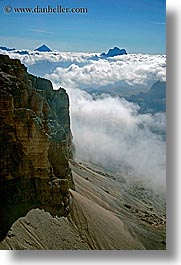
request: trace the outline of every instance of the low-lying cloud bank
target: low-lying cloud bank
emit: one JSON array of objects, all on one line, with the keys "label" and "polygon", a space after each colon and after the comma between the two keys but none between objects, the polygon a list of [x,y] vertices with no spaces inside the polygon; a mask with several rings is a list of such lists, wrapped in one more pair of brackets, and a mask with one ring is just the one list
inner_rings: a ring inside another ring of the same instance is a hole
[{"label": "low-lying cloud bank", "polygon": [[76,158],[82,160],[86,160],[112,170],[121,172],[129,177],[143,180],[148,185],[152,185],[156,187],[165,187],[165,171],[166,167],[165,154],[165,142],[162,138],[160,132],[165,132],[165,114],[158,113],[153,115],[149,114],[138,114],[138,106],[123,99],[107,96],[94,98],[83,90],[90,87],[97,88],[106,85],[113,85],[121,81],[123,86],[127,86],[135,88],[140,86],[149,88],[156,80],[165,80],[166,72],[166,55],[150,55],[136,54],[120,56],[106,59],[100,59],[98,54],[82,53],[61,53],[57,52],[49,53],[41,53],[29,52],[29,54],[22,55],[12,52],[3,52],[2,53],[9,54],[11,58],[18,58],[27,66],[29,71],[37,75],[44,76],[52,81],[55,89],[61,86],[65,88],[70,96],[71,105],[71,123],[74,140],[76,147]]},{"label": "low-lying cloud bank", "polygon": [[46,52],[44,53],[32,51],[28,51],[28,54],[21,54],[14,52],[0,51],[2,54],[7,54],[12,58],[17,58],[28,67],[29,71],[34,74],[49,78],[61,86],[68,88],[75,88],[86,89],[90,87],[95,88],[108,85],[112,86],[120,82],[122,87],[132,87],[133,89],[137,87],[149,88],[156,80],[165,81],[166,77],[166,55],[160,55],[138,54],[132,54],[117,56],[110,58],[100,58],[100,54],[92,53],[58,52]]},{"label": "low-lying cloud bank", "polygon": [[67,89],[71,102],[71,123],[75,146],[76,146],[76,158],[80,160],[88,161],[102,166],[107,169],[119,172],[130,179],[141,180],[149,186],[152,187],[160,187],[165,188],[165,167],[166,169],[165,160],[165,143],[162,137],[163,136],[157,132],[165,132],[165,113],[158,113],[154,115],[148,114],[138,114],[138,106],[128,102],[124,99],[108,97],[93,99],[92,96],[81,90],[77,89]]},{"label": "low-lying cloud bank", "polygon": [[147,88],[151,85],[158,80],[165,81],[165,74],[166,60],[165,56],[157,55],[151,55],[133,54],[131,55],[117,56],[114,58],[102,59],[98,59],[94,60],[90,58],[88,58],[80,63],[73,63],[66,68],[59,66],[50,74],[47,74],[46,77],[51,79],[58,83],[64,87],[74,88],[87,89],[91,87],[96,88],[109,85],[113,86],[119,82],[121,82],[122,87],[130,87],[134,88],[139,87]]}]

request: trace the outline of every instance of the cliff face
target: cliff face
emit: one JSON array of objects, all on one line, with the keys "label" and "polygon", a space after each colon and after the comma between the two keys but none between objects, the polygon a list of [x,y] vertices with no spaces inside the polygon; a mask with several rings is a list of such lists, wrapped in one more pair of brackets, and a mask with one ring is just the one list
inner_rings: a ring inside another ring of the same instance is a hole
[{"label": "cliff face", "polygon": [[31,209],[37,207],[47,210],[53,215],[66,216],[69,211],[69,188],[74,188],[71,171],[68,162],[68,158],[71,158],[73,152],[72,137],[70,129],[69,106],[69,100],[65,90],[61,88],[56,91],[53,90],[51,82],[45,79],[35,77],[27,73],[25,66],[21,64],[19,60],[12,60],[8,56],[0,55],[0,209],[0,240],[5,236],[12,223],[18,218],[25,215]]}]

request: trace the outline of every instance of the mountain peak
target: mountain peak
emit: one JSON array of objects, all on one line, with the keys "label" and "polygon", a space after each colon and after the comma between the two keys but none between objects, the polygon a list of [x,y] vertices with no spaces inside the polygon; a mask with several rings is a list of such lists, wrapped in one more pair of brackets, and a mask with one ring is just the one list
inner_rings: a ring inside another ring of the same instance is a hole
[{"label": "mountain peak", "polygon": [[9,48],[4,46],[0,46],[1,51],[2,50],[9,51],[14,51],[16,49],[14,48]]},{"label": "mountain peak", "polygon": [[125,49],[121,49],[117,47],[112,48],[114,49],[109,49],[108,53],[106,54],[107,53],[103,53],[102,52],[101,57],[113,57],[119,55],[127,55],[127,53]]},{"label": "mountain peak", "polygon": [[44,45],[42,45],[39,47],[35,49],[35,51],[44,52],[51,52],[52,50],[47,46],[43,44]]}]

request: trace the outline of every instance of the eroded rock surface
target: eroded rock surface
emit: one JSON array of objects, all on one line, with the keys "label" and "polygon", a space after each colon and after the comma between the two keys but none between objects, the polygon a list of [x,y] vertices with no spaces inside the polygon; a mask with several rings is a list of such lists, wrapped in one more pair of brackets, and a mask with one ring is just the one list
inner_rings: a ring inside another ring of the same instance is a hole
[{"label": "eroded rock surface", "polygon": [[62,88],[56,91],[54,90],[50,81],[28,74],[25,66],[20,63],[17,59],[12,60],[8,56],[0,55],[0,205],[1,209],[0,222],[0,240],[5,236],[13,222],[18,218],[25,215],[31,209],[37,207],[47,210],[53,215],[66,216],[69,211],[69,188],[74,188],[71,171],[68,162],[68,158],[72,157],[73,150],[72,137],[70,129],[69,106],[69,100],[66,91]]}]

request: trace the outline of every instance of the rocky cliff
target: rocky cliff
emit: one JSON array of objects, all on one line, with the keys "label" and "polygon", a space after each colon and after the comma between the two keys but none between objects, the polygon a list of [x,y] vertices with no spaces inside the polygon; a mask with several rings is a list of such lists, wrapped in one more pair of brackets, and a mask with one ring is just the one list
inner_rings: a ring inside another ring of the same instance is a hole
[{"label": "rocky cliff", "polygon": [[69,211],[69,188],[74,188],[71,171],[68,162],[68,158],[72,157],[73,150],[72,137],[70,129],[69,106],[69,100],[65,90],[61,88],[55,92],[50,81],[28,74],[25,66],[20,63],[17,59],[12,60],[8,56],[0,55],[0,213],[0,240],[5,236],[12,223],[18,218],[25,215],[30,209],[38,207],[47,210],[53,215],[66,216]]},{"label": "rocky cliff", "polygon": [[55,92],[50,81],[30,75],[19,60],[12,60],[7,56],[0,55],[0,249],[98,249],[107,250],[156,249],[162,250],[166,248],[166,225],[165,194],[156,194],[150,189],[144,188],[140,183],[128,182],[126,176],[122,176],[119,172],[108,172],[97,166],[82,161],[78,162],[73,159],[73,152],[72,137],[70,129],[69,106],[69,100],[65,90],[61,88]]}]

